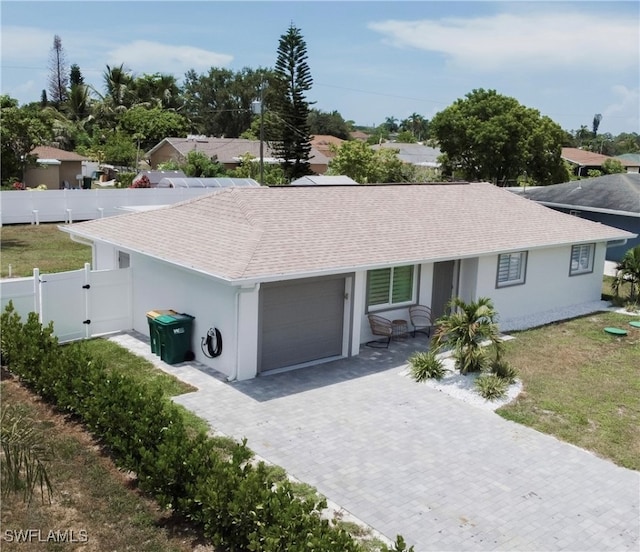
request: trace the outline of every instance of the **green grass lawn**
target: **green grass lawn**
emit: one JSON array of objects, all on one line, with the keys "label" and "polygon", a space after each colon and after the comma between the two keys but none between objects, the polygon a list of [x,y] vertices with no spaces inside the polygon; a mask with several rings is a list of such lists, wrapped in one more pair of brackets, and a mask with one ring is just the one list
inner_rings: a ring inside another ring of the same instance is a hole
[{"label": "green grass lawn", "polygon": [[[107,367],[112,367],[125,372],[139,382],[160,388],[164,396],[168,398],[197,390],[196,388],[155,367],[152,363],[145,359],[132,353],[118,344],[101,338],[68,344],[69,347],[84,347],[88,348],[93,358],[104,361]],[[211,429],[206,421],[192,413],[181,405],[177,405],[183,414],[186,424],[196,432],[200,430],[208,431]]]},{"label": "green grass lawn", "polygon": [[[552,435],[609,459],[624,467],[640,470],[640,330],[629,326],[628,322],[634,318],[624,314],[601,313],[514,334],[516,338],[506,343],[506,358],[518,369],[523,385],[523,393],[512,403],[498,410],[501,416]],[[613,326],[629,329],[626,337],[615,337],[605,333],[603,327]]]},{"label": "green grass lawn", "polygon": [[9,276],[9,264],[13,277],[25,277],[32,276],[34,268],[38,268],[41,273],[61,272],[83,268],[84,264],[92,260],[92,248],[72,241],[68,234],[58,230],[58,223],[52,224],[28,225],[14,225],[2,226],[0,238],[0,254],[1,262],[0,277],[5,278]]}]

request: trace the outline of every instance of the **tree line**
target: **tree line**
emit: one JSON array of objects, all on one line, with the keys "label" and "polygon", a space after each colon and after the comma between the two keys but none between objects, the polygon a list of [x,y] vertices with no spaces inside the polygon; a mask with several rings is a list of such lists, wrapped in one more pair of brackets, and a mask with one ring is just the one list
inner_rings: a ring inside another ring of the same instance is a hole
[{"label": "tree line", "polygon": [[[442,173],[453,178],[502,182],[525,179],[542,185],[566,180],[566,170],[560,159],[561,146],[574,146],[609,155],[640,151],[640,136],[636,133],[598,134],[602,116],[595,115],[590,129],[586,124],[576,131],[566,131],[546,116],[492,90],[474,90],[430,119],[414,112],[403,121],[389,115],[378,127],[357,127],[353,121],[346,121],[338,111],[326,112],[314,108],[306,97],[313,84],[304,37],[292,23],[279,40],[274,68],[244,68],[238,71],[213,67],[204,73],[188,70],[181,85],[173,75],[159,73],[135,75],[122,64],[104,68],[101,91],[85,83],[80,66],[68,66],[61,38],[55,35],[50,54],[48,89],[42,91],[40,101],[21,106],[12,97],[1,95],[2,185],[12,184],[30,161],[29,152],[38,145],[51,145],[118,166],[134,167],[138,158],[166,137],[192,134],[233,138],[265,139],[283,161],[281,168],[284,182],[309,174],[310,136],[329,134],[348,141],[353,130],[365,130],[370,145],[391,139],[402,143],[421,142],[437,147],[442,151]],[[343,162],[334,159],[333,170],[363,174],[364,182],[383,177],[392,182],[428,178],[423,171],[403,169],[384,153],[374,155],[354,144],[344,144]]]}]

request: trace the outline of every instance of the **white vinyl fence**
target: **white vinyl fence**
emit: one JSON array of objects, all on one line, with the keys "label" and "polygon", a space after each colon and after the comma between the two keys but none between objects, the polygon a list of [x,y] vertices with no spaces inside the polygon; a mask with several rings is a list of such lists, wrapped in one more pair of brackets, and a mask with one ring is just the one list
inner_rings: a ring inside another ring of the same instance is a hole
[{"label": "white vinyl fence", "polygon": [[3,313],[7,304],[12,301],[16,311],[25,322],[30,312],[36,312],[43,326],[53,321],[54,333],[61,343],[83,339],[118,331],[128,330],[132,328],[130,269],[123,269],[92,271],[88,262],[83,269],[53,274],[40,274],[36,268],[32,277],[0,280],[0,296]]},{"label": "white vinyl fence", "polygon": [[5,191],[0,192],[0,224],[38,224],[42,222],[69,222],[95,219],[125,213],[127,207],[137,207],[167,205],[213,192],[210,188],[124,188],[122,189],[102,189],[82,190],[84,189]]}]

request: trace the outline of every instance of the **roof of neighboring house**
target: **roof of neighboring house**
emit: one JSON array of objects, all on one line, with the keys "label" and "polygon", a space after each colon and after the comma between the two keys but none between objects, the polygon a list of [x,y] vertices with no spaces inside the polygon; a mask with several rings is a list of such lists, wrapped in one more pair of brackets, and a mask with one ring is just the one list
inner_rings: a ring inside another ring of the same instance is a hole
[{"label": "roof of neighboring house", "polygon": [[439,166],[438,158],[441,153],[439,149],[434,148],[417,143],[407,143],[385,142],[381,144],[372,146],[373,150],[383,148],[399,150],[398,156],[403,162],[421,166],[429,166],[434,167]]},{"label": "roof of neighboring house", "polygon": [[[219,138],[195,136],[184,138],[167,137],[146,153],[147,158],[165,144],[169,144],[183,157],[193,150],[202,152],[210,158],[217,158],[217,161],[223,164],[236,164],[240,162],[242,156],[249,154],[255,158],[260,158],[260,141],[237,138]],[[326,156],[312,146],[310,154],[310,164],[327,165],[329,160]],[[263,142],[263,158],[275,158],[275,153],[267,142]]]},{"label": "roof of neighboring house", "polygon": [[331,135],[313,135],[311,138],[311,145],[316,149],[329,158],[333,158],[335,154],[331,151],[330,147],[331,145],[335,146],[339,148],[340,146],[345,140],[339,138]]},{"label": "roof of neighboring house", "polygon": [[291,186],[312,185],[358,185],[358,182],[345,175],[328,175],[318,176],[312,175],[310,176],[305,176],[297,179],[291,182]]},{"label": "roof of neighboring house", "polygon": [[623,163],[627,167],[632,167],[640,166],[640,153],[628,153],[622,154],[613,158]]},{"label": "roof of neighboring house", "polygon": [[592,210],[606,212],[612,212],[640,217],[640,173],[620,173],[585,179],[541,187],[528,188],[522,193],[527,197],[541,203],[551,206],[565,207],[578,210]]},{"label": "roof of neighboring house", "polygon": [[[157,210],[104,218],[60,227],[65,231],[90,240],[112,244],[129,251],[141,253],[225,280],[238,283],[276,280],[408,264],[472,257],[496,253],[634,237],[631,233],[558,212],[489,184],[447,185],[339,186],[332,188],[307,186],[290,187],[229,188]],[[171,228],[179,228],[179,232],[167,232]]]},{"label": "roof of neighboring house", "polygon": [[366,133],[362,131],[357,130],[355,131],[350,132],[351,139],[365,141],[369,138],[369,134]]},{"label": "roof of neighboring house", "polygon": [[30,154],[36,156],[40,159],[52,159],[60,161],[84,161],[89,159],[76,153],[49,146],[38,146],[31,151]]},{"label": "roof of neighboring house", "polygon": [[562,148],[561,157],[566,160],[574,164],[582,166],[600,166],[607,160],[612,158],[608,156],[593,152],[576,148],[570,148],[566,147]]}]

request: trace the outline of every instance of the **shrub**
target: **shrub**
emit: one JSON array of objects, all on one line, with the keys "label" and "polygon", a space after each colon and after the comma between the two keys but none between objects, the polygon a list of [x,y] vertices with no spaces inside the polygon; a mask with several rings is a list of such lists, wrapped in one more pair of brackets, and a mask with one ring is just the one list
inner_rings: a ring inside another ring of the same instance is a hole
[{"label": "shrub", "polygon": [[444,376],[447,370],[445,368],[443,363],[436,355],[435,351],[428,351],[426,352],[415,352],[408,360],[410,367],[410,373],[413,379],[418,382],[422,382],[430,378],[433,378],[439,380]]},{"label": "shrub", "polygon": [[168,507],[199,525],[213,542],[231,550],[260,550],[264,552],[306,552],[314,550],[325,552],[355,552],[361,548],[347,532],[332,525],[319,515],[327,503],[314,494],[302,496],[297,487],[282,477],[282,473],[261,463],[255,466],[251,463],[252,453],[244,442],[234,443],[210,437],[203,432],[193,436],[186,430],[181,410],[162,395],[158,387],[137,381],[128,374],[94,361],[84,347],[59,346],[51,324],[43,328],[33,312],[24,325],[10,303],[2,315],[1,345],[3,360],[9,369],[59,407],[77,415],[107,447],[118,465],[136,473],[141,488],[154,496],[163,507]]},{"label": "shrub", "polygon": [[142,175],[139,180],[138,180],[134,182],[129,186],[132,188],[150,188],[151,184],[149,179],[146,175]]},{"label": "shrub", "polygon": [[476,379],[475,386],[481,396],[487,400],[492,401],[503,397],[506,393],[508,385],[507,381],[494,374],[482,374]]},{"label": "shrub", "polygon": [[484,341],[489,341],[498,356],[501,351],[502,344],[497,324],[497,313],[490,298],[482,297],[475,301],[467,303],[457,296],[448,303],[451,313],[444,316],[438,320],[434,337],[434,347],[438,350],[442,348],[452,349],[456,367],[462,374],[481,371],[486,367],[487,355],[482,349]]},{"label": "shrub", "polygon": [[509,384],[514,383],[517,377],[518,373],[515,367],[502,358],[498,358],[493,361],[490,367],[491,372],[500,378],[505,380]]},{"label": "shrub", "polygon": [[119,172],[117,177],[118,187],[125,188],[131,187],[133,180],[137,174],[133,172]]}]

